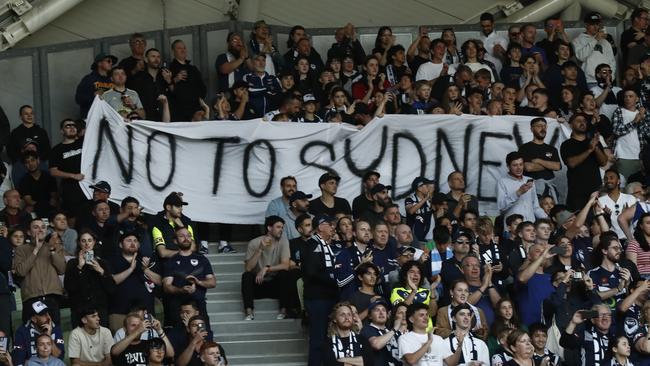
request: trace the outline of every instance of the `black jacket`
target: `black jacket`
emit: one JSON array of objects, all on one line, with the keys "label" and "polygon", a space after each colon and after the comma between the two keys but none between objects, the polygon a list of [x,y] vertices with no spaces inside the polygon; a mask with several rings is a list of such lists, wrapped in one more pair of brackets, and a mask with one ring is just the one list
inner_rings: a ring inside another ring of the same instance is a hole
[{"label": "black jacket", "polygon": [[325,257],[320,245],[319,237],[316,234],[305,243],[305,249],[302,254],[303,258],[302,266],[304,286],[304,299],[323,299],[338,300],[338,285],[334,275],[333,268],[327,269],[325,263]]}]

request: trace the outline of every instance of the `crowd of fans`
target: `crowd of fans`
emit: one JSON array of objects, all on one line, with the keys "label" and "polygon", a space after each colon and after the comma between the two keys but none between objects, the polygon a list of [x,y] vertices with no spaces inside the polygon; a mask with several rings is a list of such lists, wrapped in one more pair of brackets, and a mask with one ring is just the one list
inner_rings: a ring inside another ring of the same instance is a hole
[{"label": "crowd of fans", "polygon": [[[366,123],[387,113],[420,114],[529,115],[533,138],[505,157],[507,172],[496,184],[498,218],[480,216],[479,199],[467,192],[464,173],[456,170],[447,176],[448,192],[441,192],[442,182],[415,176],[403,207],[391,200],[391,186],[383,185],[378,171],[365,172],[362,193],[351,202],[336,195],[340,177],[325,172],[316,182],[300,182],[290,175],[280,180],[281,195],[267,205],[263,234],[248,243],[241,282],[244,321],[255,321],[255,298],[278,298],[278,319],[302,317],[309,330],[309,365],[544,365],[650,365],[650,171],[650,117],[645,113],[650,101],[650,39],[647,10],[637,9],[620,40],[621,64],[612,37],[603,30],[601,14],[590,12],[584,18],[585,31],[571,41],[560,18],[549,18],[544,24],[547,37],[536,43],[535,25],[511,25],[506,38],[496,34],[492,14],[480,16],[481,36],[457,46],[453,29],[446,29],[433,40],[424,26],[409,47],[397,44],[390,27],[380,27],[372,53],[366,54],[351,23],[337,30],[325,64],[301,25],[291,28],[286,55],[279,54],[265,21],[257,21],[247,42],[239,33],[227,34],[228,51],[217,58],[219,96],[210,107],[205,103],[206,87],[198,68],[190,63],[183,41],[172,42],[173,61],[168,62],[137,33],[130,38],[131,56],[119,62],[111,55],[100,53],[77,89],[75,97],[83,117],[98,94],[130,123],[140,119],[159,121],[241,120],[261,117],[268,121]],[[125,197],[119,205],[110,200],[110,182],[94,182],[92,200],[87,200],[78,185],[85,123],[82,119],[64,119],[60,124],[62,142],[52,148],[46,131],[36,123],[31,105],[19,108],[21,124],[4,137],[9,163],[0,164],[2,203],[0,214],[0,365],[60,365],[66,353],[73,365],[227,365],[225,350],[214,339],[206,307],[206,292],[217,285],[207,253],[207,229],[184,215],[182,192],[167,194],[157,215],[144,215],[136,197]],[[572,133],[559,150],[546,143],[547,117],[554,118]],[[222,225],[219,252],[234,252],[229,240],[232,226]],[[69,306],[72,332],[64,342],[60,309]],[[18,300],[22,303],[21,324],[14,329],[10,318]],[[566,192],[555,180],[564,165],[567,177]],[[298,189],[317,186],[322,194],[317,198]]]}]

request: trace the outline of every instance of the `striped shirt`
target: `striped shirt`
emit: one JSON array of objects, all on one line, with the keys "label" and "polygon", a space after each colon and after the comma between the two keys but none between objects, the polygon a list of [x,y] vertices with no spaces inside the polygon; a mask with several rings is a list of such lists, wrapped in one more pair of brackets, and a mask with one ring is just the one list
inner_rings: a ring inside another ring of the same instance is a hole
[{"label": "striped shirt", "polygon": [[636,256],[636,264],[640,274],[645,275],[650,274],[650,251],[645,251],[641,248],[639,243],[635,240],[628,240],[627,246],[626,253],[634,253]]}]

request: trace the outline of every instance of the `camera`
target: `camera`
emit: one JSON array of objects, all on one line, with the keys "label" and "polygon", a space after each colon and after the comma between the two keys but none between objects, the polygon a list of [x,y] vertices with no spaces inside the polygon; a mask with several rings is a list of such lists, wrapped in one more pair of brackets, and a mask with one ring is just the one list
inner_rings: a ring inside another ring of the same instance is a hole
[{"label": "camera", "polygon": [[92,262],[94,259],[94,252],[95,251],[91,250],[84,253],[84,260],[87,262]]},{"label": "camera", "polygon": [[583,278],[583,273],[581,272],[574,272],[572,275],[572,280],[575,281],[581,281]]}]

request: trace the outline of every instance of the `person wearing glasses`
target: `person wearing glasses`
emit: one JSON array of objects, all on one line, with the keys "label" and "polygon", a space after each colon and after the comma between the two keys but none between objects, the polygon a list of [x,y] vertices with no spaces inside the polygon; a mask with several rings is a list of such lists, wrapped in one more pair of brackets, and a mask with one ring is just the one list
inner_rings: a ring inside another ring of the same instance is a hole
[{"label": "person wearing glasses", "polygon": [[72,119],[66,118],[60,124],[62,139],[61,143],[54,146],[51,151],[49,165],[49,172],[52,177],[59,178],[59,186],[61,194],[61,208],[66,213],[70,226],[74,228],[77,217],[83,215],[87,200],[78,183],[84,179],[84,175],[80,173],[83,140],[77,137],[78,127],[77,123]]},{"label": "person wearing glasses", "polygon": [[610,231],[601,234],[600,239],[600,243],[592,252],[593,257],[592,264],[599,265],[588,272],[596,287],[595,289],[602,301],[612,309],[616,308],[616,304],[622,301],[628,293],[627,288],[634,279],[638,278],[638,271],[634,269],[635,274],[629,269],[623,266],[623,259],[623,249],[619,240],[614,232]]},{"label": "person wearing glasses", "polygon": [[451,290],[453,282],[464,278],[462,270],[462,259],[469,254],[471,248],[474,243],[474,236],[471,231],[461,230],[452,238],[452,246],[453,256],[443,261],[439,274],[442,279],[443,287],[443,291],[441,300],[441,304],[449,304],[450,300],[449,291]]},{"label": "person wearing glasses", "polygon": [[614,339],[610,331],[612,323],[612,316],[611,311],[607,305],[601,304],[592,306],[591,311],[587,310],[579,310],[575,312],[571,320],[562,334],[560,340],[560,345],[567,349],[581,350],[581,366],[601,366],[605,365],[605,359],[609,342]]},{"label": "person wearing glasses", "polygon": [[126,72],[127,77],[130,77],[141,71],[145,70],[145,51],[147,48],[147,42],[143,34],[135,33],[130,36],[129,41],[129,45],[131,52],[131,56],[127,57],[123,59],[119,62],[118,66],[122,67]]},{"label": "person wearing glasses", "polygon": [[97,54],[91,67],[91,72],[82,78],[76,89],[75,100],[80,108],[80,117],[85,118],[94,100],[96,95],[103,95],[104,92],[109,90],[114,86],[110,77],[110,71],[117,61],[117,57],[104,53]]},{"label": "person wearing glasses", "polygon": [[603,181],[607,193],[599,197],[598,200],[599,205],[607,212],[609,211],[611,222],[611,230],[615,232],[619,240],[624,241],[627,239],[624,231],[621,227],[618,220],[619,215],[627,208],[635,205],[637,201],[635,197],[621,192],[620,185],[620,173],[616,170],[611,168],[606,170]]}]

